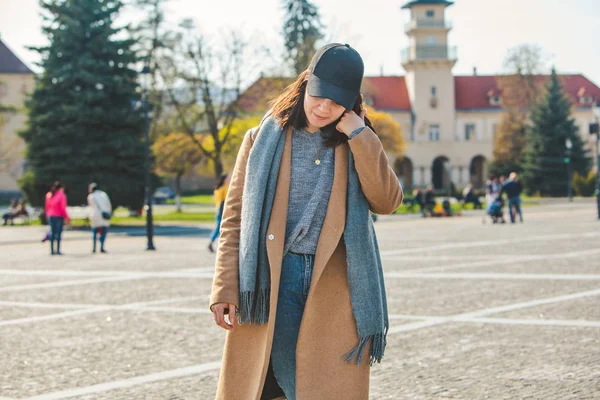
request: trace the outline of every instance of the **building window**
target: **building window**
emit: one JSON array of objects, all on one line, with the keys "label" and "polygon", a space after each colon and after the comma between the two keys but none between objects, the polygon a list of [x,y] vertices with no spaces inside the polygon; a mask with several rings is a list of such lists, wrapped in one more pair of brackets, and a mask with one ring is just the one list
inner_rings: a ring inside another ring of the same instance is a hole
[{"label": "building window", "polygon": [[490,105],[496,106],[500,106],[501,104],[501,98],[498,96],[491,96],[490,99]]},{"label": "building window", "polygon": [[468,141],[475,138],[476,133],[475,130],[475,125],[473,124],[466,124],[465,127],[465,141]]},{"label": "building window", "polygon": [[427,39],[427,44],[430,45],[435,45],[437,42],[437,40],[435,36],[428,36]]},{"label": "building window", "polygon": [[440,128],[438,124],[434,124],[429,126],[429,140],[432,141],[439,141],[440,139]]},{"label": "building window", "polygon": [[437,94],[437,90],[435,86],[433,86],[432,85],[431,90],[430,107],[435,109],[436,108],[437,108],[438,103]]},{"label": "building window", "polygon": [[426,12],[426,16],[429,18],[433,18],[435,15],[435,11],[433,10],[427,10]]}]

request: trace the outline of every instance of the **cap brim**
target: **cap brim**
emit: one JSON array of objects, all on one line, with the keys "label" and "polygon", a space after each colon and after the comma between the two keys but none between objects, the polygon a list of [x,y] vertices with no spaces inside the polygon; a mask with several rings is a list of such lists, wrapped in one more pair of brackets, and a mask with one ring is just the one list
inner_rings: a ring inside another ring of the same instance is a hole
[{"label": "cap brim", "polygon": [[312,73],[308,80],[307,87],[307,91],[310,96],[327,98],[341,105],[345,108],[349,110],[353,109],[358,94],[339,87],[322,80]]}]

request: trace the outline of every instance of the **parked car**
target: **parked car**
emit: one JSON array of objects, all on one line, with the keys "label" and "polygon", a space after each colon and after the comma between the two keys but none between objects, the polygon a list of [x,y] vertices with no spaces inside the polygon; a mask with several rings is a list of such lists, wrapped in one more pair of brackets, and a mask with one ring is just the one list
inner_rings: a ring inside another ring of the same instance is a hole
[{"label": "parked car", "polygon": [[165,204],[167,200],[173,199],[175,198],[175,194],[173,190],[169,187],[168,186],[165,186],[157,188],[153,195],[153,202],[156,204]]}]

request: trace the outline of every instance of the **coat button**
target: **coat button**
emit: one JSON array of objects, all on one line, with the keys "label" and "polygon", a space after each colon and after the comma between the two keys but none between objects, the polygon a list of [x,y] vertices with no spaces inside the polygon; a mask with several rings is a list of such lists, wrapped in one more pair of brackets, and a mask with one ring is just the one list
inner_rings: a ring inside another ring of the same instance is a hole
[{"label": "coat button", "polygon": [[273,238],[275,238],[273,234],[269,234],[268,236],[268,240],[272,240],[271,241],[275,239]]}]

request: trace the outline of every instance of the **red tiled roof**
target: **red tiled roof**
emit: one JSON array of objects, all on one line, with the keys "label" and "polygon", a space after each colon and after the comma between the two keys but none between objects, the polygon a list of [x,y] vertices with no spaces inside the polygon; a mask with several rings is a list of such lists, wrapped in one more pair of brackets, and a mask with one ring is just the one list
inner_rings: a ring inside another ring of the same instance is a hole
[{"label": "red tiled roof", "polygon": [[455,109],[478,109],[483,108],[498,109],[502,107],[490,105],[489,98],[490,92],[495,93],[500,91],[497,87],[496,76],[457,76],[454,78],[455,88]]},{"label": "red tiled roof", "polygon": [[404,77],[394,76],[381,76],[377,77],[365,77],[361,89],[364,96],[372,98],[374,108],[380,110],[410,110],[411,106],[405,79]]},{"label": "red tiled roof", "polygon": [[[411,106],[405,79],[401,76],[364,77],[361,90],[364,96],[372,101],[372,105],[375,109],[384,110],[409,111]],[[497,85],[497,76],[455,76],[455,109],[481,109],[500,110],[501,106],[491,105],[489,99],[490,95],[501,95],[501,91]],[[241,109],[246,112],[265,112],[268,106],[268,102],[280,93],[285,87],[293,82],[293,78],[267,78],[261,77],[242,94],[240,102]],[[581,74],[577,75],[559,75],[566,91],[574,101],[574,106],[589,108],[591,104],[583,105],[578,102],[581,95],[590,96],[594,99],[600,100],[600,88]],[[545,84],[550,75],[540,75],[536,77],[540,84]]]},{"label": "red tiled roof", "polygon": [[[501,106],[490,105],[489,98],[489,93],[500,94],[501,92],[497,86],[497,76],[455,76],[455,105],[456,109],[500,109]],[[566,92],[567,92],[574,102],[574,106],[588,108],[592,105],[581,105],[579,102],[579,97],[578,93],[585,93],[585,95],[600,100],[600,88],[581,74],[577,75],[559,75]],[[549,75],[537,75],[536,79],[538,83],[544,85],[549,78]]]},{"label": "red tiled roof", "polygon": [[590,96],[594,99],[600,101],[600,88],[595,84],[584,76],[580,74],[576,75],[560,75],[560,77],[567,93],[570,95],[573,100],[577,102],[576,107],[591,108],[591,104],[583,105],[579,104],[579,98],[578,94],[581,90],[586,96]]},{"label": "red tiled roof", "polygon": [[9,74],[9,73],[28,74],[34,74],[23,62],[19,60],[17,56],[0,40],[0,73],[4,73]]}]

